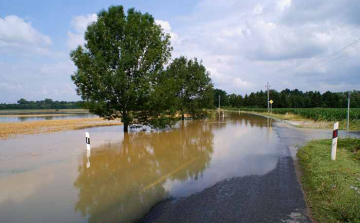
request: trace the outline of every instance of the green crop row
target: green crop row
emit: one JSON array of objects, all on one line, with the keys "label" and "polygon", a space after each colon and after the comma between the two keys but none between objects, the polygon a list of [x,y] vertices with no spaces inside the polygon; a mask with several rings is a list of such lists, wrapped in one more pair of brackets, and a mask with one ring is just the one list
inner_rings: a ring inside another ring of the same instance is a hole
[{"label": "green crop row", "polygon": [[[275,108],[271,111],[275,114],[284,114],[289,113],[301,116],[308,119],[312,119],[318,121],[337,121],[346,120],[347,118],[347,109],[345,108]],[[355,120],[360,120],[360,108],[351,108],[350,113],[350,120],[354,121]],[[259,112],[267,112],[267,108],[240,108],[240,110],[246,111]],[[239,110],[237,109],[233,108],[231,109],[235,110]]]}]

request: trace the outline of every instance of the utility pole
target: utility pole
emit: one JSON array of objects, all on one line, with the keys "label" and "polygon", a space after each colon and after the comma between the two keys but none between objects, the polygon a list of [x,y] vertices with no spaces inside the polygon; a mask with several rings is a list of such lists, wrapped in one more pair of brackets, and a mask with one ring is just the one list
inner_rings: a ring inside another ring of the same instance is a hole
[{"label": "utility pole", "polygon": [[350,90],[348,93],[348,103],[347,118],[347,130],[349,133],[349,120],[350,116],[349,118],[350,114]]},{"label": "utility pole", "polygon": [[219,110],[220,108],[220,95],[218,96],[219,100]]},{"label": "utility pole", "polygon": [[267,110],[269,114],[270,110],[270,102],[269,99],[270,101],[269,96],[269,89],[271,86],[270,87],[269,83],[268,81],[266,86],[265,86],[267,89]]}]

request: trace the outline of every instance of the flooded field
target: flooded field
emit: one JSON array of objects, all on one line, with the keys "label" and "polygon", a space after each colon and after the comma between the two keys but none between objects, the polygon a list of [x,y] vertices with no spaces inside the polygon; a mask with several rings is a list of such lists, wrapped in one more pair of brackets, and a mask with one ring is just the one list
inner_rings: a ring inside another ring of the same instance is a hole
[{"label": "flooded field", "polygon": [[7,115],[0,116],[0,122],[21,122],[32,121],[51,120],[55,120],[70,119],[89,118],[98,117],[98,116],[91,114],[66,114],[62,115],[44,115],[24,116],[9,116],[11,115],[5,116]]},{"label": "flooded field", "polygon": [[[247,114],[228,113],[212,120],[183,121],[174,130],[161,132],[135,132],[123,135],[122,126],[104,127],[22,137],[16,139],[0,140],[0,210],[1,222],[135,222],[142,218],[157,203],[170,198],[176,199],[197,193],[223,180],[246,175],[263,175],[274,169],[281,154],[279,148],[280,140],[269,119]],[[87,155],[85,141],[85,130],[91,134],[91,153]]]},{"label": "flooded field", "polygon": [[48,110],[29,110],[25,109],[23,110],[1,110],[0,113],[0,123],[9,122],[23,122],[30,121],[53,120],[73,119],[86,118],[90,118],[99,117],[96,115],[92,114],[87,111],[80,109],[66,109],[54,110],[56,109]]}]

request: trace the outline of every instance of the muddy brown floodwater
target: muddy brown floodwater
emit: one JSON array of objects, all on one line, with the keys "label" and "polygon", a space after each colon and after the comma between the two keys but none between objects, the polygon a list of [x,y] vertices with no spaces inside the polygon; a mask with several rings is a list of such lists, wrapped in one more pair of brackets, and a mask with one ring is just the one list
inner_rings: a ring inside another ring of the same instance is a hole
[{"label": "muddy brown floodwater", "polygon": [[[123,135],[122,126],[104,127],[40,135],[25,136],[14,139],[0,140],[0,210],[1,222],[113,222],[135,222],[144,217],[153,206],[162,201],[170,198],[175,199],[198,193],[220,181],[235,177],[251,175],[264,175],[275,168],[279,157],[278,145],[280,141],[276,132],[273,130],[271,120],[262,117],[246,114],[226,113],[224,117],[217,117],[213,120],[185,121],[170,131],[156,132],[134,132]],[[91,151],[90,158],[86,158],[85,131],[90,132],[91,142]]]},{"label": "muddy brown floodwater", "polygon": [[97,117],[99,116],[89,113],[79,113],[71,114],[67,113],[69,114],[41,114],[21,115],[0,115],[0,123],[3,122],[25,122],[32,121],[51,120],[58,120],[71,119],[88,118],[92,118]]}]

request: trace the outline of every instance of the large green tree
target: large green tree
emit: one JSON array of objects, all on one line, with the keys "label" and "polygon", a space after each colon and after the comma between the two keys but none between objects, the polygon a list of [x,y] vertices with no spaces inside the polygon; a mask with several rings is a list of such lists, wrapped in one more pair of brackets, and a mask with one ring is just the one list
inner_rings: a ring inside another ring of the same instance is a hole
[{"label": "large green tree", "polygon": [[213,104],[213,87],[209,73],[200,61],[195,58],[190,60],[181,55],[181,57],[174,59],[167,68],[162,78],[164,80],[162,85],[168,89],[168,98],[173,100],[172,107],[175,107],[180,113],[183,120],[185,115],[188,114],[195,118],[203,114],[202,109],[207,108],[212,108]]},{"label": "large green tree", "polygon": [[151,95],[154,91],[155,80],[159,73],[163,69],[163,65],[170,59],[171,55],[170,36],[164,33],[160,26],[156,24],[153,16],[147,13],[143,14],[135,9],[129,9],[125,14],[123,6],[112,6],[107,10],[99,11],[97,21],[88,26],[85,35],[86,42],[84,46],[78,46],[75,50],[71,52],[71,59],[78,68],[72,78],[77,88],[77,92],[86,101],[85,106],[92,112],[107,119],[120,118],[124,125],[124,131],[127,132],[129,124],[136,123],[144,124],[146,121],[156,119],[152,114],[150,99]]}]

